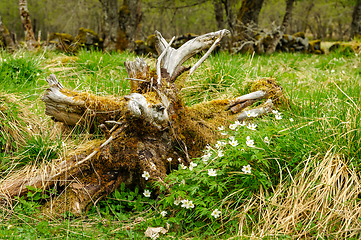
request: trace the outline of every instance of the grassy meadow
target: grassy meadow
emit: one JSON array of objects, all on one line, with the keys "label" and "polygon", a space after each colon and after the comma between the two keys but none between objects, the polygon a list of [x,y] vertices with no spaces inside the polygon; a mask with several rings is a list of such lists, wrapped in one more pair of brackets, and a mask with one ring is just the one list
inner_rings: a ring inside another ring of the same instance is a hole
[{"label": "grassy meadow", "polygon": [[[325,55],[313,55],[297,53],[278,53],[271,56],[216,54],[210,56],[192,76],[182,90],[186,105],[191,105],[215,99],[228,99],[248,93],[250,84],[259,78],[274,77],[283,88],[283,93],[290,101],[289,107],[277,106],[278,113],[248,120],[245,126],[241,123],[236,126],[219,126],[225,135],[216,145],[205,148],[203,157],[194,159],[191,169],[180,169],[172,172],[163,183],[148,186],[150,191],[158,187],[161,192],[159,196],[147,197],[142,188],[132,190],[121,188],[90,208],[86,216],[76,217],[66,213],[61,217],[43,216],[40,212],[40,204],[54,197],[52,192],[32,188],[27,196],[9,202],[3,199],[0,209],[0,239],[145,239],[144,231],[149,227],[170,227],[166,235],[160,234],[161,239],[361,239],[361,83],[361,58],[357,54],[336,52]],[[130,53],[119,53],[111,54],[81,51],[75,57],[56,52],[41,51],[33,53],[20,50],[12,54],[0,51],[0,181],[19,171],[28,171],[62,157],[76,147],[90,139],[101,138],[103,134],[87,132],[81,129],[70,129],[52,121],[44,112],[44,105],[40,98],[48,86],[45,80],[51,73],[55,74],[64,87],[81,91],[88,91],[98,95],[126,95],[129,91],[130,85],[123,62],[137,57]],[[155,69],[155,59],[146,58],[148,64]],[[197,59],[190,59],[185,65],[195,63]],[[248,128],[250,123],[257,125],[255,130]]]}]

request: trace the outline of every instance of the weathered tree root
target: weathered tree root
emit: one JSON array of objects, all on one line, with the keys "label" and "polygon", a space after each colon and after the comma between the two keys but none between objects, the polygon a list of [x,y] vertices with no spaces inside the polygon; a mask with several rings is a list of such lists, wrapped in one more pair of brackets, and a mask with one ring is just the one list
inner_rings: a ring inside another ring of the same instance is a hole
[{"label": "weathered tree root", "polygon": [[79,93],[65,89],[55,76],[51,75],[48,80],[50,87],[42,98],[46,105],[46,113],[56,120],[72,126],[77,125],[86,126],[91,124],[102,129],[106,139],[86,143],[87,147],[82,147],[59,162],[41,170],[37,169],[30,177],[19,176],[6,179],[0,185],[0,190],[3,195],[9,198],[24,195],[27,191],[26,186],[29,185],[44,189],[53,186],[62,193],[56,198],[44,205],[43,212],[53,215],[68,211],[78,215],[84,212],[88,206],[94,204],[102,197],[118,188],[122,182],[128,187],[137,186],[145,187],[147,180],[141,177],[144,171],[149,172],[151,182],[163,179],[169,171],[169,165],[168,158],[172,158],[171,168],[177,168],[179,163],[189,165],[189,158],[199,156],[202,149],[208,144],[213,143],[220,137],[220,133],[216,130],[219,125],[227,125],[238,118],[232,109],[245,102],[263,98],[267,96],[268,91],[260,91],[231,100],[217,100],[188,107],[183,104],[176,81],[187,78],[192,72],[180,65],[189,57],[210,46],[215,46],[222,36],[229,33],[226,29],[197,37],[177,50],[170,47],[161,35],[157,33],[157,47],[160,57],[157,72],[162,74],[160,78],[152,72],[142,59],[137,58],[134,62],[126,62],[125,65],[130,79],[134,79],[132,85],[132,93],[121,98],[109,97],[98,97],[88,93]]}]

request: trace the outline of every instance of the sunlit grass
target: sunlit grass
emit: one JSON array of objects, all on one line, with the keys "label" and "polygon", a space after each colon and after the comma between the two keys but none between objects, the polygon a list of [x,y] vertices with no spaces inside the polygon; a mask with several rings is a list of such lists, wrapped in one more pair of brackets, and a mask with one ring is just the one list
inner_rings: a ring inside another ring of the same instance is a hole
[{"label": "sunlit grass", "polygon": [[[218,53],[209,57],[191,77],[181,91],[187,105],[215,99],[233,98],[247,93],[246,84],[262,77],[274,77],[283,88],[283,92],[291,102],[290,108],[280,107],[283,119],[275,122],[273,114],[256,120],[259,128],[254,139],[261,141],[261,137],[268,136],[272,144],[263,146],[265,150],[264,158],[276,166],[270,173],[272,185],[269,189],[262,188],[243,202],[224,202],[235,208],[227,209],[226,222],[208,222],[204,227],[188,229],[193,225],[172,225],[170,235],[179,238],[191,236],[202,239],[206,236],[237,237],[250,237],[252,233],[261,238],[268,236],[311,238],[343,238],[360,236],[352,229],[360,229],[359,219],[360,208],[361,122],[361,59],[355,55],[346,56],[336,53],[325,55],[289,54],[283,53],[270,56],[244,55],[230,55],[226,53]],[[25,157],[27,163],[66,155],[65,150],[59,150],[59,146],[70,151],[81,142],[92,138],[91,134],[61,128],[44,115],[44,106],[40,98],[47,86],[45,78],[53,72],[66,88],[92,92],[98,95],[112,95],[121,96],[128,93],[130,86],[123,62],[136,56],[124,53],[105,54],[97,52],[82,51],[76,56],[68,56],[61,53],[47,52],[32,53],[18,52],[13,55],[1,51],[1,58],[22,65],[28,73],[23,76],[19,69],[0,62],[0,66],[9,77],[0,79],[1,90],[0,95],[0,144],[13,151],[0,151],[2,177],[16,170],[15,165]],[[165,226],[167,218],[156,217],[158,202],[143,212],[132,212],[112,213],[124,199],[114,200],[115,196],[110,196],[108,203],[102,202],[101,206],[112,205],[100,211],[92,210],[88,217],[92,220],[74,219],[69,214],[62,219],[54,220],[50,224],[27,213],[28,209],[36,209],[29,203],[19,202],[2,208],[1,216],[7,221],[0,224],[0,238],[19,232],[25,236],[36,234],[40,237],[69,236],[76,238],[103,237],[142,238],[146,226]],[[18,95],[11,100],[22,104],[15,106],[11,116],[3,106],[14,105],[4,101],[5,92]],[[31,119],[17,112],[32,112]],[[228,192],[226,198],[232,199],[234,192]],[[12,147],[7,143],[8,139],[17,144]],[[154,67],[155,59],[146,59]],[[193,64],[197,59],[185,63]],[[46,151],[56,149],[56,153]],[[143,220],[136,219],[143,216]]]}]

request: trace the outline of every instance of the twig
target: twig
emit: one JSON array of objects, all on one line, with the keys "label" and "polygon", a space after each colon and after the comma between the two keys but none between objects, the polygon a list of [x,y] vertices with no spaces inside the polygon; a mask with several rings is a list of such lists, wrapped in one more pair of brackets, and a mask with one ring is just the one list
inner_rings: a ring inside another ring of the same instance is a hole
[{"label": "twig", "polygon": [[104,121],[107,123],[111,123],[115,124],[122,125],[125,123],[123,122],[119,122],[110,120],[108,121]]},{"label": "twig", "polygon": [[150,82],[147,80],[140,79],[132,78],[124,78],[127,80],[139,81],[144,82]]}]

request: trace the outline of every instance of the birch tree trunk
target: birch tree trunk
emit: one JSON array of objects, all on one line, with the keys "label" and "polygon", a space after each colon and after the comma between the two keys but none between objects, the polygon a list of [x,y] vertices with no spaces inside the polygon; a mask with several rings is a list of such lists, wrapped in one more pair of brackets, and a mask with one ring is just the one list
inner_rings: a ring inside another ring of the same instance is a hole
[{"label": "birch tree trunk", "polygon": [[103,11],[103,18],[104,24],[102,36],[104,43],[103,41],[104,50],[109,51],[115,51],[116,49],[116,43],[118,32],[119,27],[118,6],[117,0],[98,0],[101,2]]},{"label": "birch tree trunk", "polygon": [[35,38],[33,28],[31,22],[30,16],[27,5],[27,0],[19,0],[18,3],[20,15],[21,20],[24,28],[25,36],[25,42],[27,43],[27,47],[30,49],[34,48],[34,45],[36,41]]}]

